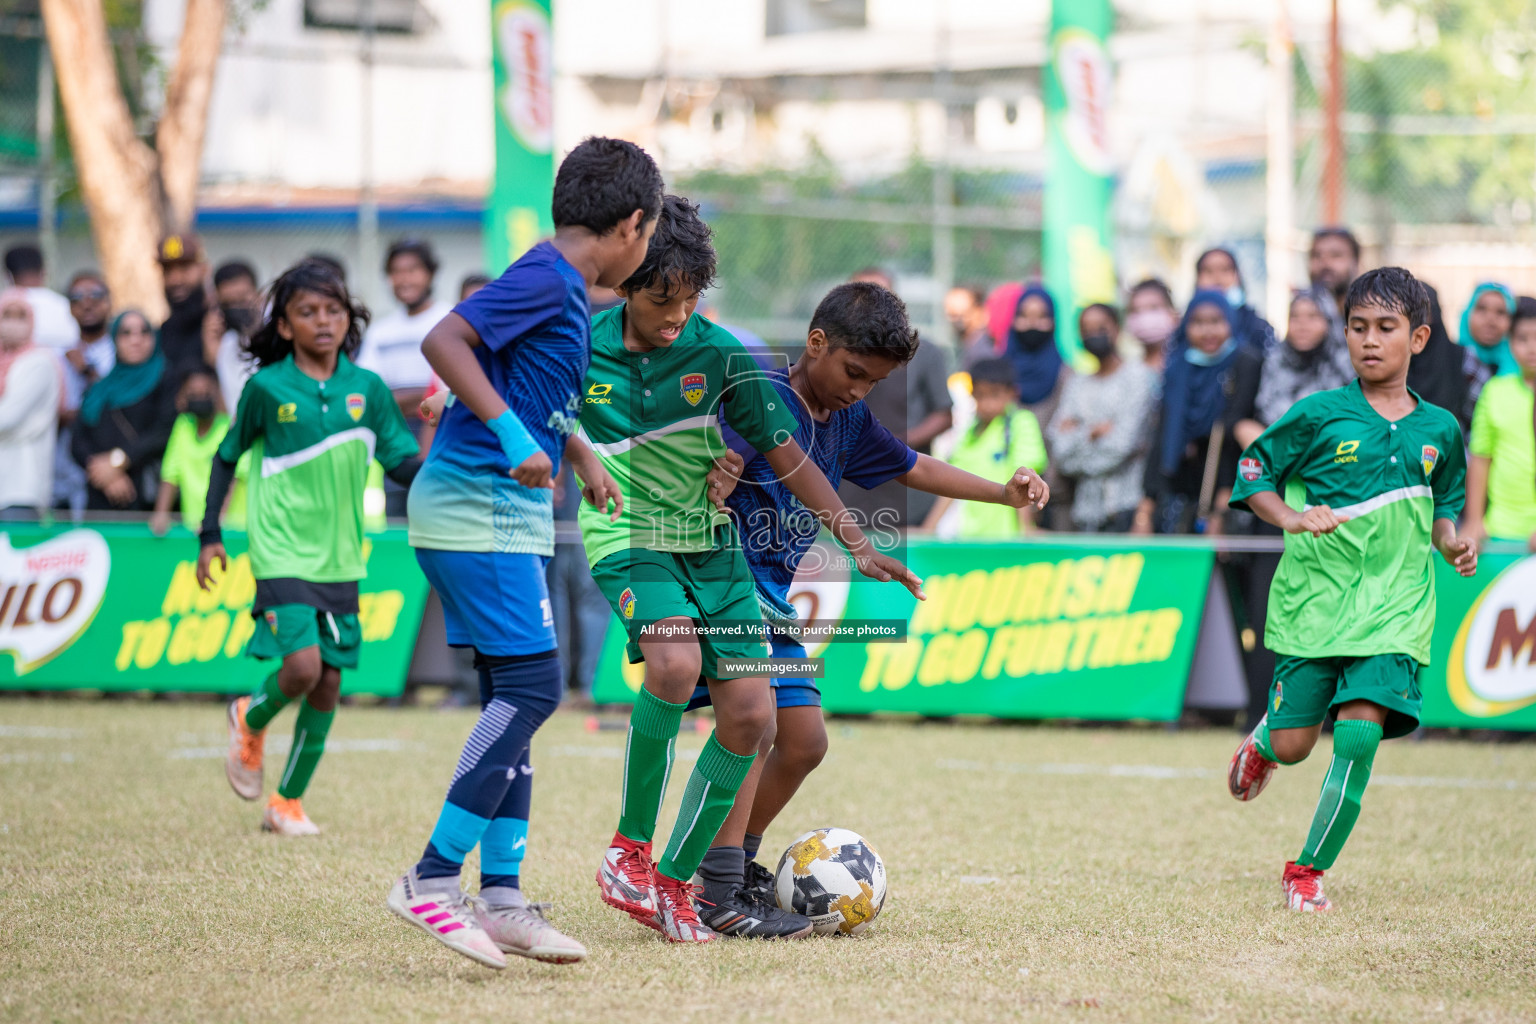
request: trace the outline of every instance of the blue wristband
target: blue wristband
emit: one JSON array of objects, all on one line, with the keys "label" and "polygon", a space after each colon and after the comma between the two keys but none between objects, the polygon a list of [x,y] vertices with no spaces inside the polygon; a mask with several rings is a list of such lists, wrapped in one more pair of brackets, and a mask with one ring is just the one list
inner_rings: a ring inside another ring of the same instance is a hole
[{"label": "blue wristband", "polygon": [[508,409],[494,419],[485,424],[497,437],[511,465],[514,469],[532,455],[541,450],[522,422]]}]

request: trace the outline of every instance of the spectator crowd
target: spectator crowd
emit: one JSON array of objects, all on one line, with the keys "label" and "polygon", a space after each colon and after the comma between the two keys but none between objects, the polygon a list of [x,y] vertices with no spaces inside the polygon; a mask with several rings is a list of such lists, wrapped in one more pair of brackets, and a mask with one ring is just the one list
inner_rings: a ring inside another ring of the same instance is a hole
[{"label": "spectator crowd", "polygon": [[[1048,475],[1055,497],[1037,524],[1027,510],[955,506],[894,485],[867,492],[845,485],[843,501],[875,528],[931,530],[945,536],[1002,539],[1039,529],[1128,534],[1273,534],[1273,527],[1227,507],[1240,452],[1302,397],[1353,381],[1341,302],[1360,268],[1361,246],[1348,229],[1328,226],[1312,236],[1306,287],[1293,293],[1282,335],[1253,308],[1235,252],[1210,248],[1194,262],[1194,291],[1181,310],[1169,285],[1153,277],[1131,286],[1121,303],[1067,310],[1040,284],[954,287],[943,300],[953,338],[924,340],[912,362],[894,373],[867,398],[876,417],[918,451],[935,452],[970,471],[1004,481],[1021,464]],[[196,532],[212,460],[251,369],[243,345],[264,313],[261,278],[250,262],[234,259],[211,266],[195,235],[165,237],[157,247],[169,315],[158,325],[137,309],[117,307],[102,274],[80,269],[61,294],[46,287],[42,254],[35,246],[17,245],[3,255],[8,284],[0,300],[0,519],[76,516],[88,511],[144,514],[159,535],[178,517]],[[1422,399],[1453,411],[1462,422],[1470,453],[1465,530],[1476,537],[1536,543],[1536,300],[1489,281],[1476,287],[1461,308],[1454,341],[1434,295],[1430,341],[1410,364],[1409,385]],[[474,274],[446,298],[435,286],[439,263],[429,242],[407,238],[391,245],[383,265],[396,305],[371,323],[356,361],[381,375],[425,447],[431,439],[416,407],[439,386],[420,351],[421,340],[453,305],[489,279]],[[563,659],[575,690],[589,691],[609,614],[577,551],[563,550],[549,565],[562,646],[583,656]],[[1240,618],[1258,637],[1278,553],[1229,554],[1226,568]],[[1058,339],[1063,318],[1088,357],[1080,367],[1064,359]],[[567,474],[557,485],[557,514],[572,519],[580,496]],[[405,494],[380,478],[381,511],[403,516]],[[1262,683],[1272,675],[1262,643],[1253,642],[1247,674]],[[892,275],[871,266],[852,276],[896,289]],[[244,502],[237,485],[224,516],[238,527]],[[762,339],[726,325],[765,359]]]}]

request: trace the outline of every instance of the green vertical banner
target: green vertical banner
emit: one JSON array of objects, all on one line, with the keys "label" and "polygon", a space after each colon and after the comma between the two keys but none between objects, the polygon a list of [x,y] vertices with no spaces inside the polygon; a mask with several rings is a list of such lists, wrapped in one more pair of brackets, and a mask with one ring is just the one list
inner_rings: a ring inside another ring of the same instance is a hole
[{"label": "green vertical banner", "polygon": [[495,129],[495,171],[486,213],[484,240],[488,270],[495,275],[553,230],[550,207],[554,176],[551,0],[496,0],[492,5],[492,28]]},{"label": "green vertical banner", "polygon": [[1113,76],[1106,44],[1114,20],[1110,0],[1053,0],[1045,91],[1047,130],[1047,173],[1043,201],[1044,283],[1057,302],[1057,345],[1068,358],[1081,351],[1075,323],[1077,311],[1094,302],[1115,302],[1116,294],[1109,217],[1112,194],[1112,165],[1107,128]]}]

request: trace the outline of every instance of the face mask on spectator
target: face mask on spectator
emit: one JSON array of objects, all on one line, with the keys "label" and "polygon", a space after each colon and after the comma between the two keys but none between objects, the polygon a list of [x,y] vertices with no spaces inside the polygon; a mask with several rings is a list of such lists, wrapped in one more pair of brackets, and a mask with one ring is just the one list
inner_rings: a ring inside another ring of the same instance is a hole
[{"label": "face mask on spectator", "polygon": [[227,327],[239,333],[244,334],[254,325],[256,317],[253,311],[247,307],[239,305],[222,305],[220,309],[224,320]]},{"label": "face mask on spectator", "polygon": [[1225,296],[1230,306],[1235,310],[1243,306],[1245,302],[1245,292],[1241,285],[1234,284],[1225,291]]},{"label": "face mask on spectator", "polygon": [[1017,333],[1019,344],[1027,351],[1036,351],[1053,341],[1054,335],[1052,331],[1037,329],[1028,329]]},{"label": "face mask on spectator", "polygon": [[1091,355],[1101,360],[1114,351],[1115,345],[1114,339],[1110,334],[1099,333],[1083,337],[1082,341],[1084,349]]},{"label": "face mask on spectator", "polygon": [[1127,325],[1130,332],[1138,341],[1145,345],[1160,345],[1166,341],[1177,325],[1177,320],[1173,313],[1167,309],[1155,308],[1131,312],[1127,319]]},{"label": "face mask on spectator", "polygon": [[199,419],[209,419],[214,415],[215,407],[212,398],[193,398],[186,401],[186,411]]}]

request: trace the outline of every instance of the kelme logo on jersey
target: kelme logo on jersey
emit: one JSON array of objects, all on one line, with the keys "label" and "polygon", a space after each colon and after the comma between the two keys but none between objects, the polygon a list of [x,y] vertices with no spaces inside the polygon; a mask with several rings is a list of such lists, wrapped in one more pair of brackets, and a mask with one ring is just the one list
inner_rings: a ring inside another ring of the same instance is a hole
[{"label": "kelme logo on jersey", "polygon": [[680,380],[682,397],[692,406],[697,406],[707,393],[707,379],[704,373],[689,373],[682,375]]},{"label": "kelme logo on jersey", "polygon": [[1340,443],[1337,448],[1334,460],[1335,464],[1358,463],[1358,458],[1356,453],[1360,445],[1359,440],[1353,440]]},{"label": "kelme logo on jersey", "polygon": [[360,421],[364,413],[366,406],[366,400],[363,394],[349,394],[346,398],[346,408],[349,415],[354,422]]},{"label": "kelme logo on jersey", "polygon": [[1426,477],[1431,474],[1438,460],[1439,454],[1438,449],[1431,445],[1423,445],[1421,451],[1421,458],[1423,467]]},{"label": "kelme logo on jersey", "polygon": [[1491,719],[1536,704],[1536,557],[1528,557],[1516,562],[1495,578],[1469,610],[1456,635],[1446,666],[1448,693],[1457,709],[1470,716]]},{"label": "kelme logo on jersey", "polygon": [[1249,482],[1255,481],[1262,475],[1263,469],[1262,464],[1258,459],[1250,457],[1240,460],[1238,465],[1239,473],[1243,480]]},{"label": "kelme logo on jersey", "polygon": [[283,403],[278,406],[277,413],[277,422],[280,424],[297,422],[296,408],[296,403]]},{"label": "kelme logo on jersey", "polygon": [[628,619],[632,619],[635,611],[636,599],[633,591],[629,588],[625,588],[622,592],[619,599],[619,609],[624,618]]}]

